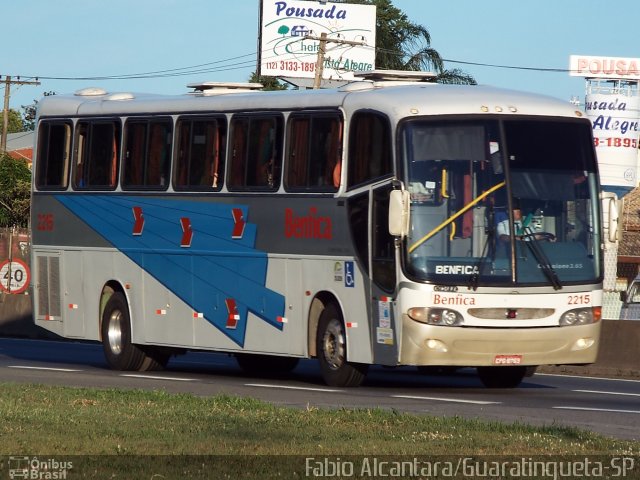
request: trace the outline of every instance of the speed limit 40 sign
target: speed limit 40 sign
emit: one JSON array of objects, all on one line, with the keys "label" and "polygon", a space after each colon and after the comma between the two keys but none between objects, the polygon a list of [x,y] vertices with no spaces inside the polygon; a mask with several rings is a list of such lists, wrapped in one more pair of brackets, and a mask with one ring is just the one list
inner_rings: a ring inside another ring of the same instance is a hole
[{"label": "speed limit 40 sign", "polygon": [[0,290],[14,294],[20,294],[27,290],[30,282],[30,273],[28,265],[23,260],[15,259],[11,261],[7,260],[0,264]]}]

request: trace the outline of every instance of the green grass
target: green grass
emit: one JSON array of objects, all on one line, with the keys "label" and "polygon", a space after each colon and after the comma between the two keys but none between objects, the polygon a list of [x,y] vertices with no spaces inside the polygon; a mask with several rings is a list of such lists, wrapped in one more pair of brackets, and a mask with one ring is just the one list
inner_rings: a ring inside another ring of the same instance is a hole
[{"label": "green grass", "polygon": [[[170,394],[160,391],[73,388],[29,385],[0,384],[0,455],[62,456],[69,455],[115,455],[121,460],[137,455],[237,455],[294,456],[405,455],[519,455],[526,456],[543,454],[566,455],[640,455],[640,442],[618,440],[574,428],[555,425],[540,427],[447,417],[406,414],[376,409],[297,409],[283,408],[252,399],[226,396],[200,397],[188,394]],[[225,462],[225,468],[240,468],[248,462],[241,457]],[[241,478],[235,469],[228,478]],[[220,470],[218,478],[226,478]]]}]

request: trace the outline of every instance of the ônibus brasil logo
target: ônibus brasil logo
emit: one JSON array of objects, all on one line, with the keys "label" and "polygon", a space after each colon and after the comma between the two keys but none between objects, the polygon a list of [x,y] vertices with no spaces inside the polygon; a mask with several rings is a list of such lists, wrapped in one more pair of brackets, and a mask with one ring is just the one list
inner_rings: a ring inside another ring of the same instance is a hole
[{"label": "\u00f4nibus brasil logo", "polygon": [[52,458],[40,459],[36,457],[20,456],[10,456],[8,460],[9,478],[13,479],[52,480],[64,480],[68,478],[68,473],[73,467],[73,462],[69,461],[61,461]]}]

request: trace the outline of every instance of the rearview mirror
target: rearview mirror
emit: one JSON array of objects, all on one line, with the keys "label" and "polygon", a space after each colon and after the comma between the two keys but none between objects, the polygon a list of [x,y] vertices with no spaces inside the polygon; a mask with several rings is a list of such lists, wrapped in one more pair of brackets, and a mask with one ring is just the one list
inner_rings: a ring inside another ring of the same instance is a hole
[{"label": "rearview mirror", "polygon": [[603,220],[603,224],[605,235],[605,240],[610,243],[615,243],[620,239],[619,220],[621,207],[621,203],[618,199],[616,194],[609,192],[601,192],[600,198],[602,202]]},{"label": "rearview mirror", "polygon": [[389,219],[388,223],[389,229],[389,233],[394,236],[404,237],[409,233],[410,201],[410,196],[408,190],[392,190],[390,193],[389,208]]}]

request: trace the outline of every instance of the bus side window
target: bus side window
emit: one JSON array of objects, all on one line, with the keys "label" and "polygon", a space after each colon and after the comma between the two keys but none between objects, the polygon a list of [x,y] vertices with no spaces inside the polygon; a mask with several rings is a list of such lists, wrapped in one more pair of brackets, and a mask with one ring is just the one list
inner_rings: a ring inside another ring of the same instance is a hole
[{"label": "bus side window", "polygon": [[144,160],[146,148],[147,126],[146,122],[134,121],[127,121],[125,132],[126,138],[126,147],[123,167],[124,171],[123,186],[128,187],[139,186],[143,184],[143,176]]},{"label": "bus side window", "polygon": [[137,188],[163,190],[167,188],[171,161],[172,129],[172,123],[170,119],[149,120],[143,119],[133,119],[126,122],[125,130],[125,143],[124,170],[123,187],[127,189]]},{"label": "bus side window", "polygon": [[68,181],[70,162],[70,155],[72,131],[72,126],[70,122],[40,122],[38,134],[38,156],[36,165],[36,187],[42,189],[66,189],[68,185]]},{"label": "bus side window", "polygon": [[76,135],[73,159],[74,164],[73,181],[73,187],[76,189],[83,189],[87,184],[85,177],[85,155],[84,151],[87,143],[87,134],[88,126],[86,122],[79,122],[76,127]]},{"label": "bus side window", "polygon": [[146,176],[144,185],[150,187],[166,187],[170,168],[171,150],[171,124],[166,122],[150,122],[149,147],[147,157]]},{"label": "bus side window", "polygon": [[175,188],[178,189],[189,186],[190,172],[191,163],[190,160],[191,140],[192,134],[193,122],[180,119],[177,124],[177,137],[175,159],[176,157],[175,176]]},{"label": "bus side window", "polygon": [[202,184],[216,190],[222,187],[222,178],[220,174],[224,169],[224,155],[226,140],[226,131],[224,121],[220,122],[217,121],[206,124],[205,137],[206,140],[203,154],[205,158],[204,165],[204,170],[201,179]]},{"label": "bus side window", "polygon": [[75,189],[110,189],[115,188],[117,181],[117,172],[119,161],[120,129],[120,121],[90,121],[88,122],[79,122],[76,129],[76,144],[74,154],[74,174],[73,185]]},{"label": "bus side window", "polygon": [[218,190],[222,185],[222,180],[219,176],[223,167],[225,140],[225,134],[224,121],[215,119],[181,119],[178,123],[178,145],[176,151],[176,171],[175,188],[179,190]]},{"label": "bus side window", "polygon": [[249,140],[249,155],[247,159],[247,179],[246,186],[268,187],[273,189],[274,183],[274,179],[276,156],[276,149],[275,126],[270,119],[265,119],[252,122],[251,134]]},{"label": "bus side window", "polygon": [[246,153],[246,139],[249,127],[249,120],[245,118],[234,118],[231,124],[232,128],[231,133],[232,137],[231,146],[231,153],[229,173],[228,184],[230,188],[239,188],[245,185],[245,174],[246,166],[245,161]]},{"label": "bus side window", "polygon": [[300,118],[292,118],[289,125],[288,148],[288,155],[285,174],[285,185],[287,189],[294,189],[308,186],[309,150],[309,134],[311,118],[305,116]]},{"label": "bus side window", "polygon": [[278,116],[237,116],[232,121],[231,160],[228,187],[232,189],[254,189],[262,191],[272,191],[278,189],[280,181],[282,142],[282,118]]},{"label": "bus side window", "polygon": [[391,133],[388,119],[380,113],[369,111],[356,112],[352,119],[350,128],[349,145],[348,188],[350,188],[385,176],[393,173],[392,166]]},{"label": "bus side window", "polygon": [[285,175],[285,185],[288,190],[323,191],[330,191],[335,192],[339,186],[342,145],[342,119],[335,114],[293,114],[289,127],[288,146],[288,157]]},{"label": "bus side window", "polygon": [[104,123],[100,122],[94,124],[91,130],[90,146],[91,148],[89,160],[91,167],[88,186],[100,188],[111,188],[115,187],[115,170],[117,166],[118,154],[118,150],[115,144],[119,145],[119,134],[114,123]]}]

